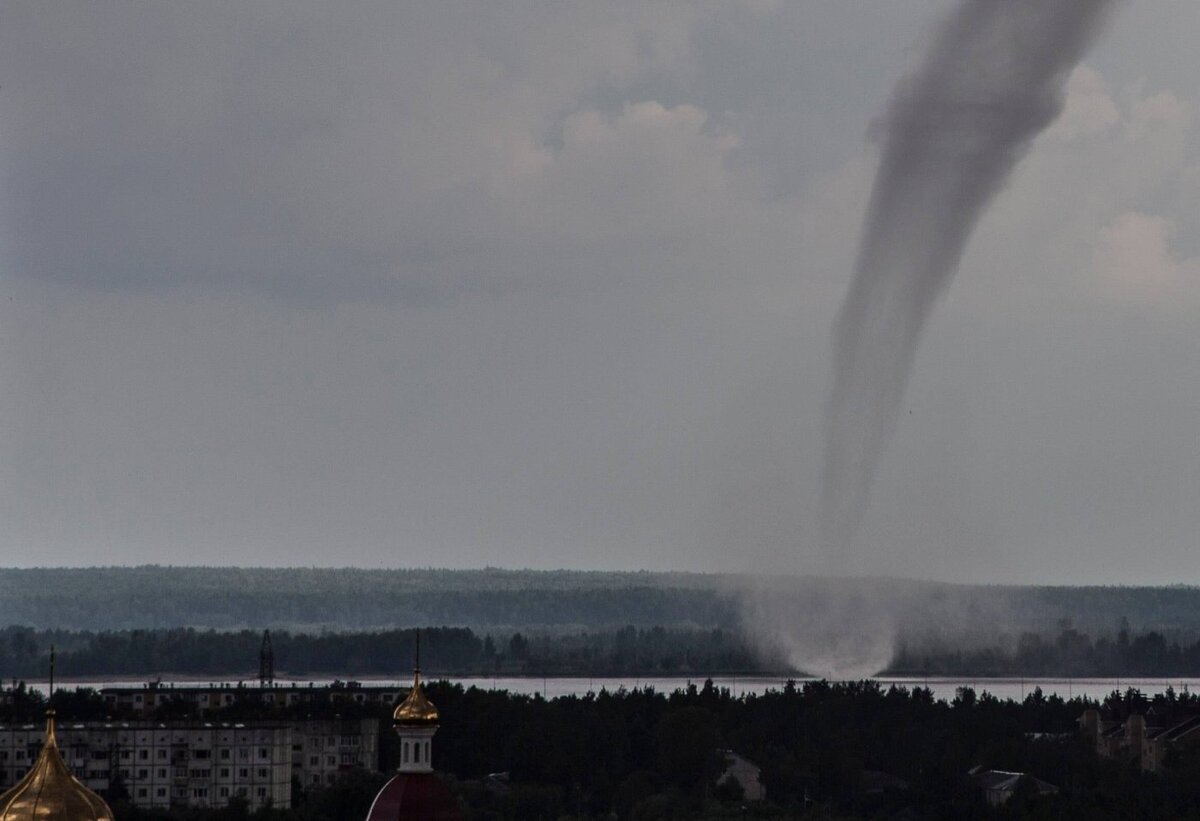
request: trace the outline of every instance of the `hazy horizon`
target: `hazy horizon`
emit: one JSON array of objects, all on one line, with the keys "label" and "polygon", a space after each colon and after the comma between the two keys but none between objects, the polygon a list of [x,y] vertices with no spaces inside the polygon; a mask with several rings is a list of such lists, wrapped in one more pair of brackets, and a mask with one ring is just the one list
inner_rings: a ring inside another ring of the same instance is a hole
[{"label": "hazy horizon", "polygon": [[173,570],[212,570],[273,571],[280,570],[303,571],[358,571],[456,573],[489,573],[515,574],[532,573],[546,575],[562,574],[628,576],[646,575],[691,577],[736,581],[759,581],[784,584],[786,579],[828,582],[875,582],[909,584],[928,584],[947,587],[1014,588],[1100,588],[1113,587],[1163,589],[1171,588],[1186,589],[1200,588],[1200,582],[1192,583],[1177,580],[1154,582],[1103,582],[1083,580],[1066,582],[1047,581],[1013,582],[982,580],[953,580],[928,576],[864,574],[772,573],[748,571],[693,570],[675,567],[658,569],[647,567],[618,568],[549,566],[543,567],[492,565],[467,566],[306,564],[298,565],[171,563],[139,563],[135,564],[12,564],[0,566],[0,570],[34,571],[129,570],[158,568]]}]

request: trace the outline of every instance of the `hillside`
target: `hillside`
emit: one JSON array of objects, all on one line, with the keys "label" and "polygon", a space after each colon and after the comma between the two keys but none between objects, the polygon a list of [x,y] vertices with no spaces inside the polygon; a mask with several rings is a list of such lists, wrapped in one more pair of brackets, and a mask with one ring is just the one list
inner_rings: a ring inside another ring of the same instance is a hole
[{"label": "hillside", "polygon": [[1054,634],[1066,621],[1095,635],[1113,634],[1124,624],[1134,630],[1159,630],[1169,637],[1189,640],[1200,633],[1200,588],[1188,586],[1152,587],[976,586],[905,580],[738,576],[678,573],[501,570],[248,568],[141,566],[137,567],[0,569],[0,625],[19,624],[42,629],[103,630],[190,627],[224,630],[249,629],[360,630],[425,625],[465,626],[478,629],[515,628],[552,632],[623,627],[737,628],[745,621],[746,604],[770,600],[788,604],[798,626],[820,616],[873,609],[878,620],[894,625],[898,633],[933,640],[972,636],[984,638],[1027,630]]}]

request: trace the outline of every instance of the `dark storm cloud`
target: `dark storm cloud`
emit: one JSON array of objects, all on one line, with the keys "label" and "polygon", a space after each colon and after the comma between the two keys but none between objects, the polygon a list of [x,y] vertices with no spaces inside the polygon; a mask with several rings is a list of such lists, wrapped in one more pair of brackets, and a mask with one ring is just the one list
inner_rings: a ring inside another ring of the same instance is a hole
[{"label": "dark storm cloud", "polygon": [[[419,4],[353,3],[344,8],[308,3],[114,4],[7,4],[3,19],[0,166],[4,174],[0,227],[10,273],[109,289],[190,286],[260,290],[300,301],[372,298],[419,299],[544,282],[548,254],[569,270],[581,258],[624,254],[631,239],[603,224],[641,194],[608,186],[610,167],[572,176],[573,199],[540,207],[530,199],[552,200],[546,187],[574,172],[557,161],[569,119],[592,108],[613,119],[635,103],[696,104],[715,113],[704,127],[744,130],[748,139],[728,160],[764,168],[780,182],[823,160],[777,139],[798,119],[792,102],[797,95],[813,96],[815,78],[801,71],[799,89],[777,77],[795,69],[793,37],[815,42],[814,23],[849,38],[837,22],[836,7],[823,4],[774,31],[761,14],[736,5],[716,14],[701,7],[655,10],[629,5],[617,16],[580,4]],[[670,216],[670,207],[643,220],[645,243],[659,242],[657,219]],[[769,48],[749,45],[769,33]],[[824,145],[838,140],[826,128]]]}]

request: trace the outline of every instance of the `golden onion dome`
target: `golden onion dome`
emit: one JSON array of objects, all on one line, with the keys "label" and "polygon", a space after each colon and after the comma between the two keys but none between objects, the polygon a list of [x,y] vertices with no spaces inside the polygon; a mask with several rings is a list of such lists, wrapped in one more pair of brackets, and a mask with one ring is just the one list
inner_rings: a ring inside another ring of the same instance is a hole
[{"label": "golden onion dome", "polygon": [[393,713],[394,722],[403,725],[416,726],[436,724],[439,720],[439,714],[435,705],[425,696],[421,683],[419,669],[414,674],[414,684],[409,694]]},{"label": "golden onion dome", "polygon": [[32,768],[19,783],[0,796],[0,821],[114,821],[112,812],[100,796],[90,790],[74,777],[63,760],[58,748],[55,730],[55,714],[51,709],[47,714],[46,738],[37,760]]}]

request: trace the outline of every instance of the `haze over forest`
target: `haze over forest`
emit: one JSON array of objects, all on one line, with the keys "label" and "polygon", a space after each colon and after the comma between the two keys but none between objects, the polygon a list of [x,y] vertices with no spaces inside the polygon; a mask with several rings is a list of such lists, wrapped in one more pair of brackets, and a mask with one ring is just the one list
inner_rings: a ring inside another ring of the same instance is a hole
[{"label": "haze over forest", "polygon": [[1026,630],[1053,632],[1066,619],[1077,628],[1112,636],[1120,628],[1163,631],[1182,639],[1200,636],[1200,588],[978,586],[885,579],[765,578],[704,574],[481,570],[477,571],[247,568],[142,566],[76,569],[0,569],[0,625],[17,624],[43,629],[104,630],[191,627],[225,630],[274,628],[339,631],[422,626],[459,626],[480,629],[520,629],[554,633],[625,627],[718,628],[753,635],[759,624],[745,619],[744,602],[778,594],[815,622],[826,610],[877,608],[913,637],[964,640]]}]

